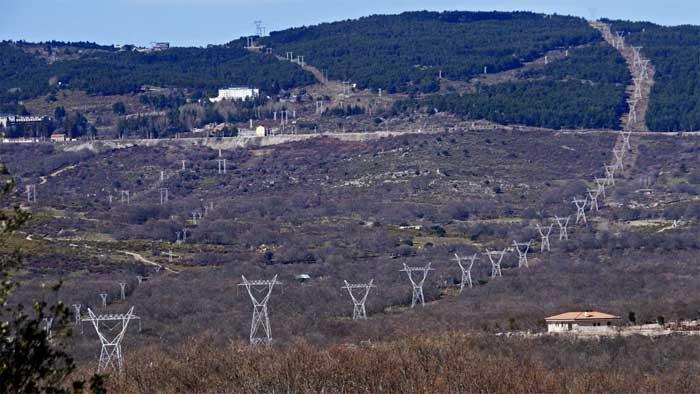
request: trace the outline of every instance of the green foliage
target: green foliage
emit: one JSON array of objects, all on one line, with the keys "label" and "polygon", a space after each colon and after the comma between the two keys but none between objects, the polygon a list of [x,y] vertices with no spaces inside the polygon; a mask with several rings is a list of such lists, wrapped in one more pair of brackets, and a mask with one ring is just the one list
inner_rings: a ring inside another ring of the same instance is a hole
[{"label": "green foliage", "polygon": [[624,112],[624,86],[607,84],[594,85],[579,81],[557,81],[548,79],[528,82],[507,83],[485,87],[478,93],[464,95],[452,94],[431,97],[423,102],[427,107],[455,113],[469,119],[486,119],[503,124],[519,124],[552,128],[608,128],[615,129],[619,128],[619,115]]},{"label": "green foliage", "polygon": [[[619,119],[626,109],[625,97],[625,89],[630,79],[624,60],[616,51],[603,42],[570,51],[570,56],[551,63],[545,67],[523,73],[523,77],[532,78],[531,80],[484,86],[477,93],[461,95],[453,94],[431,97],[419,103],[431,110],[449,111],[470,119],[485,119],[504,124],[519,124],[552,128],[601,128],[618,129],[621,125]],[[404,102],[395,106],[396,112],[409,110],[416,105]]]},{"label": "green foliage", "polygon": [[50,64],[39,58],[24,52],[19,44],[4,42],[0,44],[0,104],[34,97],[56,91],[58,87],[49,85],[48,81],[55,76],[62,85],[86,91],[91,94],[121,94],[137,92],[145,85],[187,88],[213,93],[219,88],[231,85],[248,85],[257,87],[266,92],[275,93],[280,90],[310,84],[315,81],[311,74],[288,62],[280,62],[271,56],[248,52],[240,46],[231,47],[217,46],[206,48],[176,48],[152,53],[101,51],[94,51],[81,55],[78,59],[58,61]]},{"label": "green foliage", "polygon": [[112,109],[114,114],[118,115],[122,115],[126,113],[126,107],[124,103],[120,101],[113,104]]},{"label": "green foliage", "polygon": [[341,117],[359,115],[365,113],[364,107],[359,106],[347,105],[349,106],[341,107],[328,108],[323,112],[322,116]]},{"label": "green foliage", "polygon": [[611,21],[612,31],[622,31],[626,33],[625,39],[630,44],[643,47],[642,52],[644,56],[649,58],[656,70],[655,83],[652,89],[646,120],[649,130],[667,132],[700,130],[700,61],[700,26],[683,26],[667,27],[644,22]]},{"label": "green foliage", "polygon": [[437,80],[440,70],[448,79],[467,80],[487,68],[489,72],[498,72],[516,68],[554,48],[582,45],[599,38],[600,34],[580,18],[522,12],[406,12],[399,15],[378,15],[351,20],[290,29],[272,33],[263,41],[281,54],[289,51],[305,57],[305,61],[327,71],[331,79],[350,79],[361,88],[381,88],[389,92],[431,92],[440,89]]},{"label": "green foliage", "polygon": [[550,63],[545,67],[541,69],[532,70],[522,75],[528,78],[537,78],[542,77],[559,80],[566,80],[573,79],[598,83],[607,83],[625,85],[631,84],[631,77],[624,59],[619,52],[606,43],[600,42],[595,44],[574,49],[569,51],[569,56]]}]

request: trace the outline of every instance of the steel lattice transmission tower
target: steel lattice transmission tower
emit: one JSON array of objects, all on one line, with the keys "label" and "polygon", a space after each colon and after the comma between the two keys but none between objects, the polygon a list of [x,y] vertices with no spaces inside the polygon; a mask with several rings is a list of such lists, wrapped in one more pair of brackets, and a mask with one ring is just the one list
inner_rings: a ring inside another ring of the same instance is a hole
[{"label": "steel lattice transmission tower", "polygon": [[587,224],[587,220],[585,212],[585,208],[588,202],[587,199],[581,199],[575,198],[573,201],[577,208],[576,222],[575,223],[577,224],[582,221],[585,224]]},{"label": "steel lattice transmission tower", "polygon": [[[412,309],[419,301],[423,307],[425,304],[423,289],[423,285],[428,276],[429,271],[433,270],[430,263],[423,267],[410,267],[403,263],[404,269],[401,270],[401,272],[406,272],[411,283],[413,291],[412,292],[412,299],[411,307]],[[422,278],[420,275],[418,281],[414,281],[413,272],[417,272],[422,274]]]},{"label": "steel lattice transmission tower", "polygon": [[[536,224],[536,227],[541,238],[540,250],[542,253],[546,251],[551,251],[550,236],[552,230],[554,225],[552,222],[548,227],[543,227],[539,224]],[[548,231],[543,231],[544,228]]]},{"label": "steel lattice transmission tower", "polygon": [[[363,320],[367,319],[365,304],[371,288],[377,287],[373,285],[373,278],[369,283],[365,284],[351,284],[347,282],[347,280],[344,281],[345,285],[341,288],[347,289],[353,302],[354,307],[353,312],[353,320]],[[361,296],[357,297],[355,293],[352,292],[356,289],[364,290],[364,293],[360,292]]]},{"label": "steel lattice transmission tower", "polygon": [[[505,249],[502,251],[490,251],[487,249],[485,253],[488,257],[492,265],[492,270],[491,277],[494,278],[498,277],[502,277],[501,266],[502,261],[507,249]],[[494,256],[498,256],[497,259],[494,259]]]},{"label": "steel lattice transmission tower", "polygon": [[[127,329],[128,325],[131,320],[140,319],[133,314],[133,305],[126,314],[95,315],[90,308],[87,309],[89,317],[83,319],[82,321],[91,321],[100,340],[102,347],[98,364],[97,372],[100,373],[105,371],[110,368],[120,373],[123,367],[123,360],[121,348],[121,343]],[[112,339],[108,339],[101,330],[100,326],[100,322],[106,323],[111,322],[116,324],[111,327],[107,326],[108,331],[112,331],[121,325],[121,329]]]},{"label": "steel lattice transmission tower", "polygon": [[[275,285],[281,285],[281,282],[277,281],[277,275],[274,276],[272,280],[259,280],[249,281],[242,275],[242,281],[238,286],[244,286],[247,290],[253,304],[253,314],[250,333],[250,345],[264,344],[268,344],[272,341],[270,325],[267,306],[269,300],[273,289]],[[253,292],[265,294],[263,298],[259,300]]]},{"label": "steel lattice transmission tower", "polygon": [[527,257],[532,241],[524,242],[519,243],[513,239],[513,244],[518,254],[518,268],[525,267],[529,267]]},{"label": "steel lattice transmission tower", "polygon": [[559,228],[559,240],[567,240],[569,239],[568,234],[568,225],[570,220],[570,216],[562,217],[554,216],[555,221],[557,224]]},{"label": "steel lattice transmission tower", "polygon": [[[470,257],[459,256],[456,252],[453,260],[457,261],[462,273],[460,284],[460,294],[463,290],[465,284],[468,284],[469,289],[473,287],[471,274],[471,270],[475,262],[478,258],[478,254],[474,254]],[[462,261],[467,261],[465,260],[469,260],[468,266],[463,265]]]}]

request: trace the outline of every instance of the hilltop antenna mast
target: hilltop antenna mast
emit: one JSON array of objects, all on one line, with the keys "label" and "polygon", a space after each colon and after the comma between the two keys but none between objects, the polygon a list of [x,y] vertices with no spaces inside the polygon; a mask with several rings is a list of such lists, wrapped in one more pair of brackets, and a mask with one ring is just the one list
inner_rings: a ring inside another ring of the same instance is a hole
[{"label": "hilltop antenna mast", "polygon": [[522,243],[516,242],[518,241],[513,240],[513,244],[518,254],[518,268],[524,267],[529,267],[527,258],[527,254],[529,251],[532,241],[532,240]]},{"label": "hilltop antenna mast", "polygon": [[585,224],[587,224],[587,221],[585,212],[585,208],[587,204],[587,200],[585,199],[582,200],[574,197],[573,202],[577,208],[577,212],[575,224],[577,224],[581,221]]},{"label": "hilltop antenna mast", "polygon": [[[249,281],[242,275],[242,282],[237,286],[242,286],[246,287],[254,307],[250,333],[250,345],[268,344],[272,341],[270,325],[267,306],[269,300],[274,286],[278,284],[281,285],[281,282],[277,281],[277,275],[274,276],[272,280],[261,280]],[[258,300],[253,291],[266,294],[262,299]],[[262,328],[262,334],[260,332]]]},{"label": "hilltop antenna mast", "polygon": [[[471,270],[475,262],[478,258],[478,254],[474,254],[468,258],[459,256],[456,252],[454,261],[455,260],[458,264],[462,273],[460,284],[460,294],[463,290],[466,283],[470,289],[473,286],[471,274]],[[468,266],[463,265],[461,261],[469,259]]]},{"label": "hilltop antenna mast", "polygon": [[[111,367],[118,373],[122,373],[123,363],[123,358],[121,348],[121,343],[123,339],[130,321],[139,318],[133,314],[133,305],[126,314],[95,315],[92,310],[88,308],[89,317],[82,319],[82,321],[91,321],[100,340],[102,346],[97,371],[98,373],[102,372]],[[121,324],[121,329],[116,336],[110,340],[100,331],[99,322],[117,322],[116,326],[112,327],[110,331]]]},{"label": "hilltop antenna mast", "polygon": [[[419,301],[423,307],[425,304],[423,289],[423,286],[429,272],[429,271],[433,270],[430,263],[423,267],[410,267],[403,263],[404,269],[401,270],[401,272],[406,272],[411,283],[412,287],[412,296],[411,309],[416,305]],[[414,279],[412,273],[417,272],[422,273],[422,277],[419,276],[420,279],[416,282]]]},{"label": "hilltop antenna mast", "polygon": [[554,225],[554,223],[552,223],[547,227],[545,227],[547,230],[546,234],[543,230],[543,227],[539,225],[541,224],[536,224],[536,227],[541,237],[541,244],[540,251],[543,252],[547,251],[551,251],[551,247],[550,240],[549,238]]},{"label": "hilltop antenna mast", "polygon": [[[501,266],[502,261],[507,249],[505,249],[502,251],[490,251],[487,249],[485,253],[488,257],[492,265],[492,270],[491,277],[494,278],[498,277],[502,277]],[[495,256],[498,256],[498,258],[494,259]]]},{"label": "hilltop antenna mast", "polygon": [[568,240],[568,225],[570,220],[570,216],[564,217],[562,217],[554,216],[555,221],[557,224],[559,228],[559,240]]},{"label": "hilltop antenna mast", "polygon": [[260,20],[255,20],[254,23],[256,27],[256,35],[259,37],[263,37],[264,35],[264,29],[265,29],[262,25],[262,21]]},{"label": "hilltop antenna mast", "polygon": [[[345,285],[341,288],[347,289],[353,302],[354,307],[353,312],[353,320],[366,320],[367,318],[365,306],[366,301],[371,288],[377,287],[373,285],[373,278],[369,283],[365,284],[351,284],[347,282],[347,280],[344,281]],[[360,292],[362,294],[359,298],[353,293],[353,289],[360,289],[364,290],[364,293]]]}]

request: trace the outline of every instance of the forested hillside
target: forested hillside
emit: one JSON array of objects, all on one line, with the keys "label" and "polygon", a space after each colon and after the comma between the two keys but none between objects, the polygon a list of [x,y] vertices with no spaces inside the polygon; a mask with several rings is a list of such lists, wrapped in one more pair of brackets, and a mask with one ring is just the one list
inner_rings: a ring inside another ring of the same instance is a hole
[{"label": "forested hillside", "polygon": [[288,51],[304,56],[306,62],[326,70],[331,79],[350,80],[362,88],[381,88],[389,92],[432,92],[439,88],[437,80],[440,71],[449,79],[466,80],[482,72],[485,68],[491,73],[520,67],[523,63],[542,56],[546,51],[560,47],[577,46],[594,41],[601,35],[582,19],[578,18],[522,12],[511,13],[493,12],[424,12],[403,13],[399,15],[383,15],[274,32],[264,42],[277,53],[283,55]]},{"label": "forested hillside", "polygon": [[289,63],[277,61],[274,57],[249,52],[240,47],[174,48],[164,51],[148,53],[130,52],[91,52],[75,60],[58,61],[50,64],[39,58],[25,52],[15,43],[1,43],[0,48],[0,103],[4,104],[49,93],[57,89],[58,83],[93,94],[119,94],[136,92],[144,85],[186,88],[214,92],[219,88],[231,85],[250,85],[272,93],[285,89],[307,85],[315,81],[312,75]]},{"label": "forested hillside", "polygon": [[520,124],[553,128],[603,128],[616,129],[620,127],[620,116],[625,112],[625,88],[630,79],[624,60],[615,49],[602,42],[594,45],[583,47],[570,51],[570,55],[561,60],[550,63],[544,68],[523,73],[524,81],[510,82],[482,87],[475,93],[462,95],[455,93],[440,96],[435,95],[419,103],[429,111],[449,111],[463,116],[468,119],[485,119],[504,124]]},{"label": "forested hillside", "polygon": [[613,31],[625,31],[625,40],[632,45],[642,46],[642,53],[650,59],[656,70],[655,84],[652,88],[649,109],[646,115],[647,127],[653,131],[685,131],[700,130],[700,51],[700,26],[685,26],[667,27],[644,22],[609,21]]}]

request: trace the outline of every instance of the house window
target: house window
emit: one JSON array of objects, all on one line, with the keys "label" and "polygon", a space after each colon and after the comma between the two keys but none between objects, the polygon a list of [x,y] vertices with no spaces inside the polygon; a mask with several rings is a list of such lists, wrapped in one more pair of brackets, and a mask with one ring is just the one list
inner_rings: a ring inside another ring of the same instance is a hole
[{"label": "house window", "polygon": [[568,325],[568,330],[572,330],[572,325],[570,322]]}]

